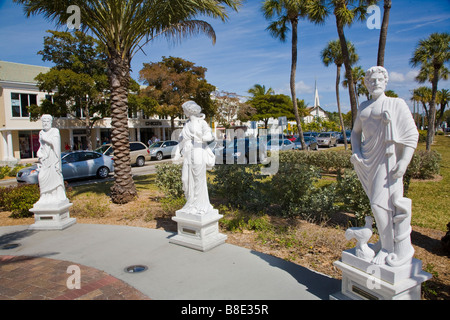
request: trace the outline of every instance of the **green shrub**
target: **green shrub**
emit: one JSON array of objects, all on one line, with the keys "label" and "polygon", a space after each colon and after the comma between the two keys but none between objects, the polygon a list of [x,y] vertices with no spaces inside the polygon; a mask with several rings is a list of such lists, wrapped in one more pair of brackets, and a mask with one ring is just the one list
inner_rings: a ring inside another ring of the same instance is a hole
[{"label": "green shrub", "polygon": [[430,179],[439,174],[440,172],[440,163],[442,159],[441,155],[437,152],[433,150],[429,151],[423,150],[416,150],[405,174],[406,178],[423,179]]},{"label": "green shrub", "polygon": [[350,212],[354,213],[358,223],[358,225],[364,225],[364,216],[373,214],[372,213],[369,199],[364,190],[360,181],[357,176],[356,172],[353,170],[346,170],[343,175],[338,174],[337,181],[337,200],[343,204],[342,209]]},{"label": "green shrub", "polygon": [[293,151],[286,151],[280,152],[280,162],[289,163],[298,163],[308,165],[312,165],[319,168],[324,172],[329,173],[333,173],[341,172],[346,169],[352,168],[352,165],[350,161],[351,154],[350,150],[329,151],[323,152],[315,152],[299,151],[295,150]]},{"label": "green shrub", "polygon": [[236,208],[245,208],[249,210],[260,211],[265,209],[268,203],[268,199],[265,195],[263,180],[266,177],[260,174],[260,165],[241,165],[236,164],[232,165],[217,165],[212,173],[214,175],[213,184],[211,187],[211,192],[213,196],[218,196],[224,199],[229,204]]},{"label": "green shrub", "polygon": [[182,165],[168,164],[164,164],[156,166],[157,171],[156,174],[156,185],[169,197],[175,198],[179,198],[184,197],[183,186],[181,177]]},{"label": "green shrub", "polygon": [[11,217],[18,218],[29,217],[33,215],[29,210],[32,208],[35,203],[39,200],[40,196],[40,191],[38,185],[18,185],[20,186],[5,188],[1,188],[3,189],[0,193],[0,204],[3,209],[12,213]]},{"label": "green shrub", "polygon": [[308,220],[319,221],[324,219],[337,208],[334,206],[335,198],[334,186],[332,185],[319,188],[314,185],[320,178],[320,171],[314,166],[296,163],[286,163],[280,162],[279,170],[273,177],[270,183],[271,192],[270,196],[272,203],[277,205],[280,209],[280,213],[284,216],[300,216]]}]

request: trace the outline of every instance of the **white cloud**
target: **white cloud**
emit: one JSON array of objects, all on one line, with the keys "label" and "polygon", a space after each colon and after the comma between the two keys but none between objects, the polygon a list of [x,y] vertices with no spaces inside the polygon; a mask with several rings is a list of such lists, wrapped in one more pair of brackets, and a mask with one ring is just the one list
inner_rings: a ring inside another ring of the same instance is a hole
[{"label": "white cloud", "polygon": [[415,79],[419,73],[420,72],[416,70],[413,70],[409,71],[406,75],[406,80],[409,81],[415,81]]},{"label": "white cloud", "polygon": [[305,81],[300,81],[296,83],[296,92],[301,93],[299,94],[309,93],[313,93],[313,87],[308,85],[303,82]]},{"label": "white cloud", "polygon": [[405,76],[401,73],[395,72],[391,72],[389,75],[389,80],[393,82],[404,82],[405,80]]}]

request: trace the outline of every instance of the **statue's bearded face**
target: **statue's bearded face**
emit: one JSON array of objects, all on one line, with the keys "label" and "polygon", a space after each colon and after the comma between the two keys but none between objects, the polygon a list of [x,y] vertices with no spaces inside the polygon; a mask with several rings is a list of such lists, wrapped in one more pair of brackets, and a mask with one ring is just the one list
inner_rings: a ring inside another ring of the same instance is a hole
[{"label": "statue's bearded face", "polygon": [[372,74],[368,80],[368,89],[370,93],[370,94],[375,95],[383,93],[386,89],[387,83],[386,79],[383,73],[379,72],[376,72]]},{"label": "statue's bearded face", "polygon": [[48,131],[52,127],[52,123],[51,119],[47,118],[43,118],[45,119],[42,119],[42,124],[44,131]]}]

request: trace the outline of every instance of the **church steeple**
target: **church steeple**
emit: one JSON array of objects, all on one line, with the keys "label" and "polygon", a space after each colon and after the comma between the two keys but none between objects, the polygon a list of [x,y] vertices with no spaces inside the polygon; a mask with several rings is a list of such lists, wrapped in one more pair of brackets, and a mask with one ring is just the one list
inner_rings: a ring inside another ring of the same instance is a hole
[{"label": "church steeple", "polygon": [[319,96],[317,86],[317,80],[315,80],[315,91],[314,104],[314,108],[316,111],[316,115],[318,116],[319,109],[320,105]]}]

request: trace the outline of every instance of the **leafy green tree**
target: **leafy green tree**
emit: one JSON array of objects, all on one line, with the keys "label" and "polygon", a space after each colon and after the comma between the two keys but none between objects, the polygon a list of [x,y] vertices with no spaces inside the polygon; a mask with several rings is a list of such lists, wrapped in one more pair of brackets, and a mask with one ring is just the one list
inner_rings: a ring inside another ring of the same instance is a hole
[{"label": "leafy green tree", "polygon": [[438,89],[438,80],[449,74],[443,75],[442,70],[446,69],[444,64],[448,64],[450,60],[450,33],[433,33],[426,39],[420,40],[414,52],[410,62],[413,67],[420,67],[419,75],[416,79],[419,83],[423,83],[428,80],[432,83],[431,94],[431,99],[429,104],[428,123],[428,128],[426,144],[426,150],[430,152],[433,141],[435,132],[436,112],[436,97]]},{"label": "leafy green tree", "polygon": [[189,100],[193,100],[202,106],[202,110],[207,117],[212,117],[216,111],[216,107],[209,95],[215,90],[215,87],[207,83],[205,78],[206,68],[197,66],[192,62],[176,57],[163,57],[161,62],[151,63],[144,63],[144,67],[140,72],[140,80],[149,86],[141,91],[141,95],[152,98],[158,102],[157,112],[159,115],[170,116],[172,132],[174,129],[174,119],[183,115],[182,104]]},{"label": "leafy green tree", "polygon": [[287,96],[282,94],[268,94],[264,95],[258,95],[249,100],[248,102],[256,111],[251,120],[258,121],[264,121],[265,128],[268,129],[268,122],[270,118],[276,118],[280,117],[285,116],[289,119],[293,119],[294,115],[292,111],[292,103],[291,99]]},{"label": "leafy green tree", "polygon": [[36,120],[43,114],[48,113],[55,117],[65,116],[69,113],[85,125],[87,137],[87,148],[92,151],[92,140],[91,136],[92,128],[97,121],[107,114],[108,104],[106,91],[108,87],[106,55],[103,53],[103,49],[94,38],[79,31],[72,33],[68,32],[48,31],[52,35],[44,37],[44,49],[38,52],[42,56],[44,61],[51,61],[56,65],[46,73],[40,73],[36,78],[40,90],[45,92],[52,93],[51,98],[44,100],[40,106],[30,106],[30,113],[32,120]]},{"label": "leafy green tree", "polygon": [[116,203],[126,203],[136,198],[137,192],[131,173],[130,158],[128,121],[128,89],[130,81],[130,68],[132,57],[158,35],[177,40],[203,32],[215,42],[215,32],[211,25],[205,21],[196,19],[198,15],[226,20],[228,7],[236,11],[241,4],[241,0],[211,0],[207,1],[199,0],[182,1],[162,0],[14,0],[15,3],[23,4],[26,16],[41,14],[49,20],[55,21],[58,26],[65,26],[70,15],[66,9],[71,5],[76,5],[80,10],[82,26],[82,30],[91,31],[104,46],[107,55],[108,69],[108,77],[111,97],[112,141],[115,152],[114,184],[111,189],[111,200]]},{"label": "leafy green tree", "polygon": [[[336,85],[335,85],[337,105],[339,116],[340,123],[342,130],[344,138],[345,150],[348,149],[346,133],[346,130],[344,122],[341,111],[339,92],[340,77],[341,73],[341,68],[344,62],[341,48],[339,40],[330,41],[324,49],[322,50],[321,55],[322,61],[327,68],[333,62],[336,66]],[[350,54],[351,63],[353,64],[356,63],[359,58],[353,45],[349,42],[347,42],[348,50]]]}]

